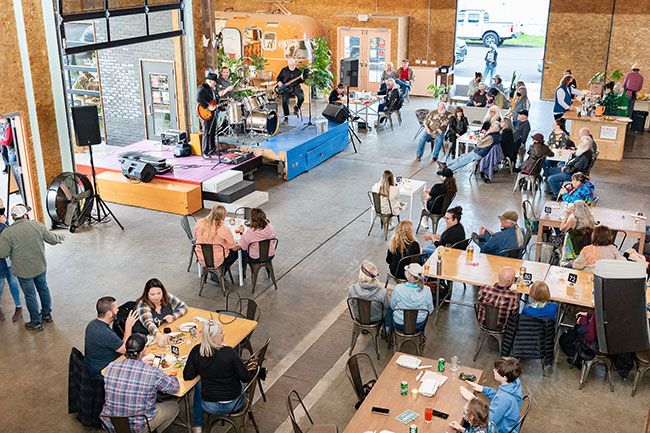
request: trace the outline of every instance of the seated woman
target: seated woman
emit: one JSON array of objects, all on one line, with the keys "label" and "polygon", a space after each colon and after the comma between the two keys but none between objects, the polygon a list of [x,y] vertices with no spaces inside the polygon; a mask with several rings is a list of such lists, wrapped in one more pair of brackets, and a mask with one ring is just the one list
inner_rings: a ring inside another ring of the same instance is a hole
[{"label": "seated woman", "polygon": [[492,105],[487,110],[483,119],[482,126],[482,131],[487,131],[493,122],[501,122],[501,112],[498,106]]},{"label": "seated woman", "polygon": [[532,143],[528,151],[528,158],[522,163],[521,172],[528,175],[540,175],[544,161],[547,156],[551,156],[554,154],[549,147],[544,144],[544,137],[541,133],[537,133],[532,136]]},{"label": "seated woman", "polygon": [[451,246],[452,248],[464,250],[467,246],[468,242],[461,242],[467,239],[466,238],[464,227],[460,222],[462,217],[462,206],[456,206],[456,207],[448,209],[444,217],[446,228],[444,232],[440,235],[427,232],[423,235],[423,239],[432,241],[432,243],[426,246],[423,250],[426,258],[430,257],[438,246]]},{"label": "seated woman", "polygon": [[[488,426],[489,422],[489,414],[490,408],[489,403],[485,397],[481,396],[476,396],[476,397],[466,402],[462,413],[464,424],[460,425],[457,421],[453,421],[448,425],[459,433],[489,433],[493,430]],[[465,424],[468,427],[463,427]]]},{"label": "seated woman", "polygon": [[333,88],[329,96],[328,101],[330,104],[334,104],[341,105],[345,103],[344,99],[345,95],[345,91],[344,87],[342,83],[340,83],[334,88]]},{"label": "seated woman", "polygon": [[518,148],[515,143],[512,120],[508,117],[503,117],[500,122],[501,128],[501,142],[500,142],[503,154],[506,157],[514,164],[517,162]]},{"label": "seated woman", "polygon": [[469,126],[467,117],[464,114],[462,107],[458,106],[455,109],[454,116],[450,120],[448,129],[446,134],[446,138],[451,144],[451,151],[454,152],[455,157],[455,149],[458,138],[465,134],[468,130]]},{"label": "seated woman", "polygon": [[602,259],[621,260],[626,260],[620,253],[618,249],[613,243],[612,235],[610,229],[606,226],[601,225],[596,227],[593,231],[591,240],[592,244],[584,247],[577,258],[573,261],[568,263],[567,267],[580,270],[584,269],[593,272],[597,261]]},{"label": "seated woman", "polygon": [[[434,184],[428,192],[424,191],[424,198],[426,201],[426,209],[431,213],[437,215],[441,214],[443,210],[444,198],[446,196],[454,196],[458,190],[453,172],[447,168],[438,171],[437,174],[443,182]],[[420,223],[423,228],[428,228],[428,218],[424,217]]]},{"label": "seated woman", "polygon": [[571,183],[561,188],[560,193],[562,201],[566,203],[573,203],[579,200],[584,201],[587,205],[591,205],[594,199],[594,192],[595,188],[593,184],[589,181],[589,177],[584,175],[582,172],[576,172],[571,177]]},{"label": "seated woman", "polygon": [[522,314],[532,317],[545,318],[556,320],[558,310],[558,306],[555,302],[550,302],[550,291],[548,285],[542,281],[536,281],[531,285],[530,292],[530,296],[531,300],[528,305],[524,306],[522,309]]},{"label": "seated woman", "polygon": [[486,134],[479,140],[475,148],[472,152],[467,153],[460,156],[447,163],[438,162],[440,169],[448,168],[453,171],[455,171],[475,161],[479,160],[488,154],[492,147],[497,144],[500,144],[501,140],[500,131],[501,127],[499,122],[495,121],[490,127]]},{"label": "seated woman", "polygon": [[148,331],[152,335],[156,338],[156,342],[160,346],[164,345],[167,340],[166,335],[159,328],[166,323],[170,323],[184,315],[188,309],[185,303],[167,291],[162,282],[156,278],[152,278],[146,282],[143,293],[136,301],[136,310],[140,321]]},{"label": "seated woman", "polygon": [[393,173],[389,170],[385,170],[380,181],[373,185],[372,192],[378,193],[380,196],[382,214],[391,215],[399,215],[401,210],[406,206],[399,202],[400,192],[399,187],[396,185]]},{"label": "seated woman", "polygon": [[[260,256],[259,251],[259,242],[270,239],[276,238],[276,231],[267,218],[265,212],[259,208],[253,208],[251,211],[251,218],[249,230],[245,231],[240,240],[239,244],[243,252],[243,267],[248,263],[259,263]],[[275,242],[271,242],[269,248],[269,257],[272,258],[275,253]],[[250,252],[248,250],[250,245]]]},{"label": "seated woman", "polygon": [[217,247],[213,249],[214,266],[218,267],[223,264],[227,270],[237,259],[237,251],[240,247],[235,241],[232,232],[224,223],[227,213],[226,208],[220,205],[212,208],[208,215],[204,218],[198,220],[195,226],[194,232],[197,246],[196,251],[199,263],[203,266],[205,265],[202,249],[199,244],[206,244],[219,245],[223,246],[226,255],[224,258],[222,249]]},{"label": "seated woman", "polygon": [[[405,273],[407,281],[406,283],[399,284],[393,289],[390,301],[390,306],[391,310],[386,318],[388,330],[392,330],[393,327],[399,331],[403,331],[404,327],[404,321],[403,312],[394,310],[403,309],[412,309],[425,310],[432,314],[433,308],[433,300],[431,291],[428,286],[424,286],[422,282],[423,276],[423,269],[421,265],[416,263],[411,263],[403,269]],[[424,311],[419,311],[417,318],[416,330],[421,331],[424,327],[427,315]]]},{"label": "seated woman", "polygon": [[[394,110],[399,108],[400,93],[397,85],[394,79],[386,79],[387,92],[382,103],[379,104],[378,109],[379,113],[384,112],[391,110]],[[380,117],[380,121],[386,120],[386,117]]]},{"label": "seated woman", "polygon": [[394,68],[394,64],[391,62],[387,62],[385,66],[385,70],[382,72],[381,79],[380,89],[379,90],[378,95],[386,95],[386,82],[388,79],[392,79],[396,80],[397,78],[396,72]]},{"label": "seated woman", "polygon": [[514,126],[517,126],[518,120],[516,114],[523,110],[530,110],[530,102],[527,96],[527,90],[523,82],[518,82],[515,93],[511,102],[511,107],[509,113],[513,118]]},{"label": "seated woman", "polygon": [[567,148],[571,149],[575,149],[575,145],[570,138],[570,136],[566,130],[566,121],[563,117],[559,119],[555,120],[552,127],[552,131],[549,136],[548,142],[549,146],[553,149],[563,149]]},{"label": "seated woman", "polygon": [[485,84],[481,82],[478,86],[478,90],[471,96],[467,104],[468,106],[483,107],[487,106],[487,95],[486,88]]},{"label": "seated woman", "polygon": [[245,364],[234,349],[224,345],[224,333],[221,324],[215,320],[210,320],[204,326],[201,335],[201,344],[194,346],[189,353],[183,372],[183,380],[192,380],[200,375],[200,381],[196,386],[194,394],[194,433],[202,432],[203,418],[203,411],[213,414],[226,414],[241,408],[246,400],[239,398],[242,392],[242,384],[251,380],[257,367],[257,360],[252,360]]},{"label": "seated woman", "polygon": [[504,94],[500,92],[497,88],[493,87],[488,90],[488,104],[492,104],[502,109],[508,108],[507,107],[508,102]]},{"label": "seated woman", "polygon": [[584,247],[590,243],[593,230],[596,225],[595,220],[589,208],[584,201],[578,200],[567,210],[567,214],[560,226],[560,231],[566,234],[564,242],[562,257],[562,262],[565,263],[576,259]]},{"label": "seated woman", "polygon": [[415,239],[413,226],[411,220],[404,220],[398,223],[394,233],[390,239],[386,259],[386,263],[388,263],[391,275],[398,279],[405,280],[404,268],[399,269],[398,265],[401,259],[404,257],[420,253],[420,245]]},{"label": "seated woman", "polygon": [[366,300],[382,302],[383,310],[377,302],[371,302],[371,322],[378,322],[384,319],[390,306],[386,289],[380,285],[378,279],[379,273],[376,265],[368,260],[364,260],[360,268],[357,282],[349,287],[348,292],[348,298],[358,298]]}]

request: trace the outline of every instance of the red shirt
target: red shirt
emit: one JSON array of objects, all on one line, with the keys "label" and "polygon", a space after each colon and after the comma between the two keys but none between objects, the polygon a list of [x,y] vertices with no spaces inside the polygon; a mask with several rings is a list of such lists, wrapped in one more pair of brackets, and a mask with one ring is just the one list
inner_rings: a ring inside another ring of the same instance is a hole
[{"label": "red shirt", "polygon": [[6,126],[3,134],[0,134],[0,145],[7,146],[13,146],[13,141],[12,128],[10,124],[7,124]]},{"label": "red shirt", "polygon": [[408,69],[400,68],[399,71],[399,79],[403,80],[405,81],[409,79],[409,73]]}]

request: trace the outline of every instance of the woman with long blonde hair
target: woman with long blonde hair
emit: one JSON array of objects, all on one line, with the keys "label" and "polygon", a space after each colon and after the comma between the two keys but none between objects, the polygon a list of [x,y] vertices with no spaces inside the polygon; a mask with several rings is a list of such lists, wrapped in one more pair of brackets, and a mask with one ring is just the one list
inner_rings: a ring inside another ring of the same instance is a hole
[{"label": "woman with long blonde hair", "polygon": [[410,220],[403,220],[396,226],[394,234],[390,239],[386,258],[386,262],[389,264],[389,268],[391,275],[398,279],[405,279],[403,267],[398,266],[400,260],[404,257],[421,253],[420,244],[415,240],[413,225]]},{"label": "woman with long blonde hair", "polygon": [[228,413],[238,410],[244,403],[244,399],[240,398],[242,390],[242,384],[251,380],[257,367],[256,361],[249,361],[248,365],[244,363],[236,351],[224,343],[224,333],[223,328],[218,320],[209,320],[203,327],[200,344],[193,347],[189,354],[183,373],[184,380],[192,380],[199,375],[201,379],[195,388],[194,401],[194,433],[201,433],[203,421],[203,411],[213,414],[221,414]]},{"label": "woman with long blonde hair", "polygon": [[567,214],[559,229],[566,234],[563,247],[562,256],[562,262],[566,263],[577,258],[583,248],[591,242],[591,236],[596,223],[588,205],[583,200],[577,200],[567,209]]},{"label": "woman with long blonde hair", "polygon": [[393,173],[389,170],[385,170],[380,181],[374,184],[371,191],[380,194],[381,210],[382,214],[386,214],[399,215],[401,210],[406,206],[399,201],[400,195],[399,187],[396,184]]},{"label": "woman with long blonde hair", "polygon": [[196,242],[195,250],[200,264],[205,267],[205,262],[200,244],[213,244],[213,250],[214,266],[217,267],[224,264],[227,270],[237,259],[237,251],[240,247],[235,241],[232,231],[224,224],[227,214],[226,208],[220,205],[212,208],[207,216],[197,221],[194,231]]}]

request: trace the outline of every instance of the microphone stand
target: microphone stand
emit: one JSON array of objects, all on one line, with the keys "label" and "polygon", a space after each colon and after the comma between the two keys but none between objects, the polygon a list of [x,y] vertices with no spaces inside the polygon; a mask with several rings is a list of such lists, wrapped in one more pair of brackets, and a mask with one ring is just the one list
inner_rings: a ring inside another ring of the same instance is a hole
[{"label": "microphone stand", "polygon": [[347,123],[348,121],[348,126],[349,140],[353,147],[355,153],[358,153],[355,143],[355,140],[362,144],[360,139],[354,130],[353,125],[354,120],[353,119],[349,109],[350,101],[350,87],[348,84],[346,91],[346,97],[347,99],[346,103],[346,107],[348,116]]},{"label": "microphone stand", "polygon": [[304,124],[304,127],[300,130],[304,131],[306,129],[311,126],[315,126],[315,125],[312,121],[312,104],[313,88],[310,84],[309,89],[309,118],[308,122]]}]

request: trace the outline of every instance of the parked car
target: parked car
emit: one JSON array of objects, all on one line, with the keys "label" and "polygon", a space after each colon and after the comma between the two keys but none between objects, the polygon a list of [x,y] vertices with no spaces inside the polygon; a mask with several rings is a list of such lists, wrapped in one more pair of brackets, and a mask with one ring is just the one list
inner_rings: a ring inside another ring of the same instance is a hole
[{"label": "parked car", "polygon": [[487,11],[479,9],[465,9],[459,11],[457,15],[457,22],[456,37],[469,40],[481,40],[484,46],[488,47],[492,44],[501,45],[505,40],[518,37],[520,33],[520,24],[512,21],[491,21]]},{"label": "parked car", "polygon": [[463,62],[468,53],[467,44],[463,39],[456,38],[455,41],[455,64],[459,64]]},{"label": "parked car", "polygon": [[537,72],[541,74],[543,71],[544,63],[544,59],[542,58],[541,60],[540,58],[537,64]]}]

